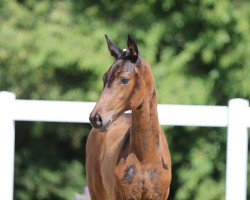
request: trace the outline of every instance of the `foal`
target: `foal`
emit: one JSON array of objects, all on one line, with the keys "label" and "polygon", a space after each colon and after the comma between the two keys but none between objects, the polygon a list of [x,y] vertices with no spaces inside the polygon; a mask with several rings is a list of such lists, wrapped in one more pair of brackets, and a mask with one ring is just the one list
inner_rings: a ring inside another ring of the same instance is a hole
[{"label": "foal", "polygon": [[[139,54],[135,40],[129,35],[127,43],[128,49],[123,51],[119,48],[105,35],[109,51],[115,58],[115,62],[103,76],[104,88],[99,99],[90,115],[90,121],[93,127],[88,137],[86,149],[86,164],[88,184],[89,189],[92,200],[165,200],[168,198],[171,179],[171,162],[169,150],[166,138],[159,124],[157,109],[157,102],[153,76],[149,64]],[[132,110],[131,114],[123,113],[128,110]]]}]

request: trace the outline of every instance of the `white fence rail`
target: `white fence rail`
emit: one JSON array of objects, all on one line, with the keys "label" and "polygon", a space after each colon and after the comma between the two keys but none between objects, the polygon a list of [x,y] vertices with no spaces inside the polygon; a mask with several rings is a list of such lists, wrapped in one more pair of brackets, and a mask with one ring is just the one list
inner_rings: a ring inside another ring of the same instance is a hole
[{"label": "white fence rail", "polygon": [[[241,99],[233,99],[229,101],[229,106],[203,106],[181,105],[158,105],[158,112],[161,125],[186,126],[222,127],[228,127],[227,144],[226,182],[226,200],[246,200],[247,188],[247,169],[248,135],[248,127],[250,127],[250,110],[248,101]],[[0,163],[1,167],[0,172],[0,197],[4,200],[13,200],[14,161],[14,140],[15,136],[14,121],[32,121],[55,122],[89,123],[89,114],[95,104],[91,102],[76,102],[54,101],[22,100],[16,100],[14,93],[4,92],[0,92]]]}]

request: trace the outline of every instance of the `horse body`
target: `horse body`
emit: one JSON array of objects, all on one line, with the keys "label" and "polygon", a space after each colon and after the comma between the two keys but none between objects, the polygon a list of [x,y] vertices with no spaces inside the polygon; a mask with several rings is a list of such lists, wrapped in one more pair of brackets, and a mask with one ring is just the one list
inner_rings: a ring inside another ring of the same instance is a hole
[{"label": "horse body", "polygon": [[[104,89],[95,107],[90,116],[90,120],[93,126],[87,141],[86,151],[87,175],[91,199],[95,200],[165,200],[168,198],[171,179],[171,161],[167,141],[158,121],[156,93],[155,89],[153,76],[149,64],[142,58],[138,54],[137,47],[134,40],[130,36],[128,39],[129,52],[123,52],[117,47],[106,37],[109,49],[112,55],[116,57],[116,61],[110,68],[103,78],[104,82]],[[131,115],[123,112],[127,110],[132,110]]]}]

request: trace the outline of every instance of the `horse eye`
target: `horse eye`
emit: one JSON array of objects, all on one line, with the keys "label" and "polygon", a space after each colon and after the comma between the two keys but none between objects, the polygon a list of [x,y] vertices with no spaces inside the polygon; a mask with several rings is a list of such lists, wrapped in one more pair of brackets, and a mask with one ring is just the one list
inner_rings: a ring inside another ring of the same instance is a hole
[{"label": "horse eye", "polygon": [[122,77],[121,80],[121,84],[127,84],[128,83],[130,79],[128,78]]}]

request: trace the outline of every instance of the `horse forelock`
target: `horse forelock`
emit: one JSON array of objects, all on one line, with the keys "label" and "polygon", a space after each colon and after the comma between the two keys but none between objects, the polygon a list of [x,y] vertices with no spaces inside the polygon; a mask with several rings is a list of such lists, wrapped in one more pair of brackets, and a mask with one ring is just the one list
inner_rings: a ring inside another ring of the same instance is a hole
[{"label": "horse forelock", "polygon": [[131,56],[130,51],[128,49],[124,49],[123,52],[124,53],[121,53],[118,57],[118,59],[126,60],[130,60]]}]

